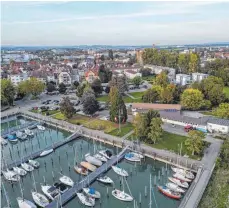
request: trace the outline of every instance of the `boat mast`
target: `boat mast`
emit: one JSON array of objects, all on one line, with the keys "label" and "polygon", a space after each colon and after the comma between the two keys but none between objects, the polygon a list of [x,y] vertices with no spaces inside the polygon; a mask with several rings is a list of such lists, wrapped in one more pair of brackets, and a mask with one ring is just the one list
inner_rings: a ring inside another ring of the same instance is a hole
[{"label": "boat mast", "polygon": [[150,199],[149,208],[153,207],[152,206],[151,192],[152,187],[151,186],[151,173],[150,176]]}]

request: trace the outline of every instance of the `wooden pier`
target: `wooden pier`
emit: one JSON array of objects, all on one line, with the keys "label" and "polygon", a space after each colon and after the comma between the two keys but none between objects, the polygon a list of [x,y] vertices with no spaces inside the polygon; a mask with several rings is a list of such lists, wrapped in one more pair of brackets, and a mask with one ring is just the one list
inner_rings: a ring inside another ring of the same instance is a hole
[{"label": "wooden pier", "polygon": [[93,172],[86,177],[82,179],[79,183],[77,183],[71,188],[65,192],[61,195],[61,202],[57,202],[60,200],[56,199],[46,206],[46,208],[52,208],[61,207],[74,197],[75,197],[77,192],[81,191],[84,187],[87,187],[96,180],[99,176],[108,171],[111,167],[124,158],[125,154],[129,151],[129,146],[126,146],[119,154],[115,156],[111,159],[98,168]]},{"label": "wooden pier", "polygon": [[[55,143],[47,147],[42,150],[40,150],[29,155],[25,157],[20,160],[13,162],[7,165],[8,170],[9,169],[12,169],[13,167],[18,166],[22,163],[26,162],[30,159],[35,159],[39,157],[40,157],[40,153],[44,151],[45,150],[54,149],[54,150],[66,144],[67,143],[68,143],[76,139],[81,136],[77,133],[79,132],[75,132],[75,133],[71,135],[67,138],[61,141]],[[3,166],[2,165],[2,170],[3,170],[7,167]]]}]

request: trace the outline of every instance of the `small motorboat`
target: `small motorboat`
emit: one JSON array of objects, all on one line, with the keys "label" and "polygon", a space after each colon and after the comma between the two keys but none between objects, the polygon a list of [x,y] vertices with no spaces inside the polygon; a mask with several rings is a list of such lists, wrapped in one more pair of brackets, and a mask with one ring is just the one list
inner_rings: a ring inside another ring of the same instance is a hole
[{"label": "small motorboat", "polygon": [[37,206],[32,202],[26,199],[20,198],[22,197],[17,197],[17,200],[19,208],[37,208]]},{"label": "small motorboat", "polygon": [[112,166],[112,168],[114,171],[115,172],[119,175],[122,176],[127,177],[128,176],[128,172],[125,170],[117,166]]},{"label": "small motorboat", "polygon": [[82,193],[77,193],[77,196],[82,204],[89,207],[93,207],[95,204],[95,199],[86,195]]},{"label": "small motorboat", "polygon": [[181,193],[185,193],[185,190],[181,188],[177,185],[173,183],[166,183],[166,187],[172,190],[173,191]]},{"label": "small motorboat", "polygon": [[42,207],[46,207],[49,203],[49,201],[44,195],[37,192],[32,192],[32,197],[34,201],[38,206]]},{"label": "small motorboat", "polygon": [[33,131],[27,128],[26,130],[25,128],[25,134],[29,136],[33,136],[34,135]]},{"label": "small motorboat", "polygon": [[101,155],[102,154],[95,154],[93,157],[103,162],[107,162],[107,158],[106,157]]},{"label": "small motorboat", "polygon": [[178,179],[182,181],[190,182],[193,180],[186,178],[184,175],[176,173],[173,175],[173,177]]},{"label": "small motorboat", "polygon": [[64,184],[60,182],[56,182],[56,184],[55,182],[53,186],[57,188],[60,192],[62,194],[69,189],[68,186],[67,186]]},{"label": "small motorboat", "polygon": [[89,196],[95,198],[100,198],[101,196],[100,192],[97,191],[93,188],[83,188],[83,191]]},{"label": "small motorboat", "polygon": [[34,160],[28,160],[29,164],[33,166],[34,168],[38,168],[40,165],[40,163],[38,161]]},{"label": "small motorboat", "polygon": [[14,135],[7,135],[7,138],[9,142],[13,143],[17,143],[18,141],[17,137],[15,136],[17,135],[12,134]]},{"label": "small motorboat", "polygon": [[17,167],[13,167],[13,171],[19,175],[21,176],[25,176],[27,173],[27,171],[21,168]]},{"label": "small motorboat", "polygon": [[143,159],[145,157],[141,154],[136,152],[131,152],[129,153],[134,155],[134,157],[139,157],[137,158]]},{"label": "small motorboat", "polygon": [[41,125],[37,125],[37,128],[40,130],[44,131],[45,129],[45,127]]},{"label": "small motorboat", "polygon": [[182,175],[189,179],[194,179],[195,178],[194,174],[190,171],[186,171],[186,170],[174,167],[171,167],[171,168],[174,172]]},{"label": "small motorboat", "polygon": [[46,156],[47,155],[53,152],[55,150],[51,149],[47,149],[49,150],[44,150],[44,151],[40,153],[40,157]]},{"label": "small motorboat", "polygon": [[55,186],[45,185],[41,185],[41,189],[42,191],[49,199],[54,200],[56,197],[57,199],[60,193],[59,188],[58,190]]},{"label": "small motorboat", "polygon": [[97,169],[96,166],[93,165],[88,162],[82,161],[80,164],[80,165],[89,170],[92,172],[93,172]]},{"label": "small motorboat", "polygon": [[73,187],[74,183],[72,179],[69,177],[64,175],[59,178],[60,182],[68,186],[69,186]]},{"label": "small motorboat", "polygon": [[171,190],[165,186],[158,186],[158,190],[166,196],[173,199],[180,199],[181,198],[181,194],[177,192],[175,192]]},{"label": "small motorboat", "polygon": [[92,157],[89,153],[85,155],[85,160],[93,165],[97,166],[101,166],[102,164],[102,162],[94,157],[93,156]]},{"label": "small motorboat", "polygon": [[20,180],[20,176],[16,173],[14,171],[10,171],[8,170],[6,171],[2,171],[2,173],[6,180],[14,182],[18,182]]},{"label": "small motorboat", "polygon": [[77,166],[74,166],[74,170],[78,173],[85,176],[88,175],[88,170],[86,168],[79,166],[75,165]]},{"label": "small motorboat", "polygon": [[26,140],[27,138],[27,134],[26,134],[21,131],[17,131],[16,134],[17,138],[21,140]]},{"label": "small motorboat", "polygon": [[189,188],[189,184],[187,182],[181,181],[178,179],[170,177],[168,177],[169,181],[170,181],[179,186],[185,188]]},{"label": "small motorboat", "polygon": [[107,176],[100,176],[102,177],[98,177],[97,180],[98,181],[106,184],[110,184],[114,183],[112,179]]},{"label": "small motorboat", "polygon": [[125,153],[125,159],[131,162],[139,162],[142,160],[140,158],[135,156],[135,155],[131,153],[127,153],[126,155]]},{"label": "small motorboat", "polygon": [[7,145],[8,144],[7,140],[5,140],[2,136],[1,138],[1,144],[3,145]]},{"label": "small motorboat", "polygon": [[117,189],[116,189],[112,191],[112,195],[116,198],[122,201],[133,201],[133,197],[123,191],[121,191]]},{"label": "small motorboat", "polygon": [[100,154],[108,159],[111,159],[112,155],[112,152],[109,150],[102,150],[98,152],[100,153],[98,154]]},{"label": "small motorboat", "polygon": [[22,163],[21,166],[22,168],[28,172],[30,172],[34,170],[34,167],[26,163]]}]

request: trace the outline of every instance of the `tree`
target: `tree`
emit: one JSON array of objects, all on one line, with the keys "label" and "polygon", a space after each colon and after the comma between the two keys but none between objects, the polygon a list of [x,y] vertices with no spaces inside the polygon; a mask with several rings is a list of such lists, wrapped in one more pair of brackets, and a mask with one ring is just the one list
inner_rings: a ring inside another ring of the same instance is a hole
[{"label": "tree", "polygon": [[59,91],[62,95],[63,94],[65,93],[67,89],[65,84],[64,83],[60,83],[59,86]]},{"label": "tree", "polygon": [[126,91],[128,91],[128,88],[127,79],[125,75],[120,76],[116,75],[115,75],[111,78],[113,79],[109,82],[109,86],[112,87],[117,87],[120,94],[122,94]]},{"label": "tree", "polygon": [[144,94],[142,97],[143,102],[146,103],[152,103],[156,102],[159,98],[159,96],[158,92],[154,89],[148,89]]},{"label": "tree", "polygon": [[221,118],[228,119],[229,119],[229,103],[222,103],[218,106],[220,107],[218,107],[213,111],[213,115],[214,115]]},{"label": "tree", "polygon": [[141,84],[142,80],[143,79],[139,76],[134,77],[131,81],[135,86],[139,86]]},{"label": "tree", "polygon": [[10,80],[6,79],[1,79],[1,104],[4,105],[13,105],[14,98],[16,93],[16,90],[14,86]]},{"label": "tree", "polygon": [[98,112],[99,106],[99,104],[97,100],[96,99],[95,95],[92,90],[87,90],[89,91],[84,92],[82,98],[83,108],[83,112],[88,115],[93,115],[97,110]]},{"label": "tree", "polygon": [[203,144],[203,140],[205,137],[204,133],[200,131],[192,130],[191,131],[190,130],[188,134],[188,138],[185,142],[185,146],[186,145],[188,150],[193,153],[192,154],[193,156],[195,153],[199,154],[202,150]]},{"label": "tree", "polygon": [[61,102],[60,105],[60,112],[68,119],[72,118],[73,114],[74,116],[75,110],[73,104],[72,102],[71,104],[69,97],[63,97]]},{"label": "tree", "polygon": [[100,79],[102,83],[107,83],[111,80],[112,76],[112,71],[111,71],[103,65],[102,64],[99,68],[99,74],[98,72],[99,78]]},{"label": "tree", "polygon": [[146,77],[151,75],[151,71],[153,71],[149,68],[142,68],[140,71],[143,77]]},{"label": "tree", "polygon": [[163,103],[172,103],[174,98],[173,99],[173,95],[175,90],[175,85],[171,85],[173,84],[169,85],[166,87],[162,88],[161,92],[160,93],[160,101]]},{"label": "tree", "polygon": [[196,53],[192,53],[190,54],[189,67],[189,72],[191,73],[196,72],[199,70],[199,66],[200,60],[199,62],[199,57]]},{"label": "tree", "polygon": [[82,83],[77,87],[76,94],[78,97],[82,97],[83,94],[85,89],[86,88],[88,84],[87,84],[84,82]]},{"label": "tree", "polygon": [[26,82],[25,86],[27,86],[27,92],[28,94],[32,94],[32,96],[36,98],[39,95],[43,92],[45,88],[45,84],[41,81],[34,77],[29,78],[31,79],[24,81]]},{"label": "tree", "polygon": [[202,80],[200,84],[200,89],[204,95],[205,99],[210,100],[212,104],[213,105],[217,105],[225,101],[225,95],[223,91],[224,85],[223,80],[220,78],[214,76],[210,76],[207,78]]},{"label": "tree", "polygon": [[142,114],[138,113],[134,116],[133,123],[134,129],[134,133],[137,138],[141,138],[143,134],[144,130],[144,125],[143,127],[144,121],[143,123],[144,116],[143,118]]},{"label": "tree", "polygon": [[114,56],[113,58],[113,52],[110,48],[110,50],[108,50],[108,55],[111,60],[113,60]]},{"label": "tree", "polygon": [[[127,118],[127,112],[126,107],[121,95],[118,91],[117,87],[111,87],[109,95],[110,111],[110,120],[114,122],[118,122],[119,120],[120,119],[120,121],[126,122]],[[119,117],[120,115],[120,118]]]},{"label": "tree", "polygon": [[180,98],[182,94],[186,88],[186,86],[176,85],[175,88],[173,95],[174,101],[175,102],[177,103],[180,102]]},{"label": "tree", "polygon": [[54,86],[52,83],[48,82],[46,86],[47,90],[47,92],[52,92],[56,90],[55,84]]},{"label": "tree", "polygon": [[191,110],[197,110],[201,108],[203,101],[203,94],[198,89],[194,89],[190,88],[191,89],[186,89],[181,96],[181,103],[184,108]]},{"label": "tree", "polygon": [[79,82],[78,81],[74,81],[73,84],[75,88],[76,90],[79,85]]},{"label": "tree", "polygon": [[100,60],[103,61],[105,60],[105,56],[103,55],[101,55]]},{"label": "tree", "polygon": [[189,70],[189,61],[190,57],[189,54],[179,54],[178,61],[178,68],[180,73],[182,73],[187,74]]},{"label": "tree", "polygon": [[169,83],[168,78],[166,72],[162,71],[164,72],[162,72],[156,76],[155,83],[155,85],[158,85],[162,87],[166,87]]},{"label": "tree", "polygon": [[102,93],[103,92],[103,88],[100,80],[99,79],[95,79],[91,85],[91,87],[94,91],[96,96]]},{"label": "tree", "polygon": [[161,126],[163,122],[162,122],[161,118],[157,117],[156,118],[152,118],[150,125],[150,127],[148,135],[148,140],[151,140],[149,141],[154,143],[154,144],[158,141],[159,141],[162,135],[163,131]]}]

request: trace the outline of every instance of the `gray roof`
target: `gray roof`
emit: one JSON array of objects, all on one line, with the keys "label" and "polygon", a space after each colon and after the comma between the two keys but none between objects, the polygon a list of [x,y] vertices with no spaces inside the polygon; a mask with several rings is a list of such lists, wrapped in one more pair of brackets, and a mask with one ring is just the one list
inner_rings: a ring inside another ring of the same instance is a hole
[{"label": "gray roof", "polygon": [[216,124],[225,126],[229,126],[229,120],[227,119],[214,118],[210,118],[208,121],[208,123]]}]

